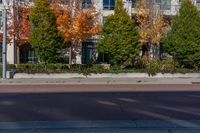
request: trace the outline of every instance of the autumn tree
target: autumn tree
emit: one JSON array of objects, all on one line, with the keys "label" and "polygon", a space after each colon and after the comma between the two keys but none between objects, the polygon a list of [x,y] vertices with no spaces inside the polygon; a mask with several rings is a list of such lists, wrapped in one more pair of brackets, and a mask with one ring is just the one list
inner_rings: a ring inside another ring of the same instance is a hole
[{"label": "autumn tree", "polygon": [[13,6],[13,13],[11,13],[9,18],[10,18],[12,22],[9,26],[10,30],[9,34],[14,37],[14,43],[17,45],[27,44],[29,39],[30,39],[32,33],[31,31],[32,25],[31,27],[31,22],[29,18],[31,10],[31,4],[28,0],[24,0],[22,3],[20,0],[15,0]]},{"label": "autumn tree", "polygon": [[128,14],[125,9],[122,1],[120,0],[116,0],[114,14],[111,15],[107,17],[102,30],[102,38],[99,43],[99,51],[108,55],[110,63],[113,65],[118,65],[125,66],[132,62],[139,53],[141,49],[141,45],[139,41],[139,34],[136,28],[136,27]]},{"label": "autumn tree", "polygon": [[[15,0],[12,6],[11,4],[7,11],[8,24],[7,28],[8,34],[7,39],[7,43],[9,43],[12,41],[14,41],[14,44],[18,45],[25,44],[27,43],[29,38],[30,38],[31,34],[31,23],[29,19],[30,12],[31,8],[31,4],[28,0],[24,0],[22,3],[20,0]],[[0,35],[0,40],[2,40],[2,32]]]},{"label": "autumn tree", "polygon": [[168,33],[164,43],[164,46],[165,50],[177,60],[181,66],[188,68],[193,68],[200,69],[200,15],[196,7],[196,6],[193,5],[191,0],[184,0],[179,11],[179,15],[177,16],[173,22],[171,29]]},{"label": "autumn tree", "polygon": [[59,62],[61,58],[61,53],[60,55],[59,50],[61,50],[63,43],[63,39],[61,35],[58,32],[56,28],[56,17],[50,7],[48,0],[36,0],[35,5],[32,10],[30,18],[33,26],[32,31],[32,35],[30,39],[30,43],[36,52],[37,55],[42,62],[48,63],[52,63]]},{"label": "autumn tree", "polygon": [[138,27],[140,35],[140,39],[143,46],[143,54],[152,59],[159,59],[159,46],[165,35],[167,27],[168,26],[164,19],[164,15],[163,17],[162,12],[160,9],[160,5],[158,4],[153,4],[151,0],[147,0],[143,1],[144,0],[138,0],[136,4],[136,8],[137,12],[136,16],[136,20],[138,24]]},{"label": "autumn tree", "polygon": [[[91,37],[97,35],[100,31],[100,27],[101,27],[98,21],[99,14],[96,10],[94,6],[92,5],[89,7],[85,8],[84,9],[82,4],[83,0],[64,1],[62,0],[54,0],[52,3],[52,7],[57,17],[56,24],[57,24],[57,28],[60,32],[64,34],[65,38],[65,42],[70,44],[70,52],[70,57],[69,64],[76,63],[82,63],[77,61],[77,57],[81,62],[81,48],[82,42],[84,42]],[[75,55],[73,58],[71,55]]]}]

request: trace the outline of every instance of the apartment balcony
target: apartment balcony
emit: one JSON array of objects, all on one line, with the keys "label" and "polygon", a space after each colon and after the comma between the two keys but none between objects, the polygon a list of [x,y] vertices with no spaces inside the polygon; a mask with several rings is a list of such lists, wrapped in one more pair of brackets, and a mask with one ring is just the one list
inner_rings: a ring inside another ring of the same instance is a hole
[{"label": "apartment balcony", "polygon": [[181,5],[180,4],[178,5],[169,5],[162,8],[161,6],[161,8],[162,14],[168,16],[174,16],[178,14],[179,10]]},{"label": "apartment balcony", "polygon": [[[158,11],[160,12],[160,14],[167,16],[174,16],[178,14],[179,10],[181,5],[180,4],[174,5],[166,5],[154,4],[150,7],[153,8]],[[131,12],[134,14],[136,13],[136,9],[134,8],[133,7]]]}]

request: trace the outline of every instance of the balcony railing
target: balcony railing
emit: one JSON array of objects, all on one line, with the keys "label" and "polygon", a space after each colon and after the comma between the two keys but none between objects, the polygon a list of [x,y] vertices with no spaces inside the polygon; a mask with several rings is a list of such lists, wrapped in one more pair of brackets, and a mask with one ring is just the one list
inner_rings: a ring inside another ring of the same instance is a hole
[{"label": "balcony railing", "polygon": [[161,10],[164,16],[165,15],[173,15],[171,16],[176,15],[177,15],[179,11],[181,5],[180,4],[178,5],[167,5],[163,7],[161,5]]},{"label": "balcony railing", "polygon": [[[166,15],[173,15],[171,16],[176,15],[177,15],[179,11],[181,5],[180,4],[174,5],[165,5],[155,4],[151,4],[153,5],[149,8],[153,9],[152,8],[159,11],[161,14]],[[133,13],[135,12],[134,8],[133,11],[132,9]]]}]

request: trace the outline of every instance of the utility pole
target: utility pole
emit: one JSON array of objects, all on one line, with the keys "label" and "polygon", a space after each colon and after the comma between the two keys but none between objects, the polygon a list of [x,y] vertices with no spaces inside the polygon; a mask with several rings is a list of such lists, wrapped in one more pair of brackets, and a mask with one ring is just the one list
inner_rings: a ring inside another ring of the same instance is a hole
[{"label": "utility pole", "polygon": [[3,41],[2,45],[3,43],[2,54],[2,78],[5,79],[6,79],[7,64],[7,43],[6,42],[7,38],[6,40],[7,36],[7,11],[5,8],[3,11]]}]

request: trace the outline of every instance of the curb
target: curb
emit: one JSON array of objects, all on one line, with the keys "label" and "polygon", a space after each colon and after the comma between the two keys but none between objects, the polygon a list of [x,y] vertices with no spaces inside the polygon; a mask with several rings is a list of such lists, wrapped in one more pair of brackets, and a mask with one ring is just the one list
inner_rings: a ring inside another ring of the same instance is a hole
[{"label": "curb", "polygon": [[[173,73],[175,74],[165,73],[167,74],[157,73],[156,75],[152,76],[150,76],[146,73],[116,73],[118,74],[112,73],[103,73],[99,74],[91,73],[90,75],[86,75],[77,73],[62,73],[46,74],[38,73],[34,74],[20,73],[16,73],[13,77],[14,79],[18,79],[22,78],[27,79],[36,79],[40,78],[53,79],[66,78],[64,79],[79,78],[101,78],[99,79],[104,78],[153,78],[151,79],[156,78],[200,78],[200,73],[184,73],[186,74],[180,73]],[[8,77],[10,77],[9,75]]]},{"label": "curb", "polygon": [[52,131],[74,131],[82,133],[90,132],[94,133],[98,132],[99,133],[104,133],[106,132],[103,131],[108,131],[105,133],[107,133],[111,131],[113,133],[114,132],[118,133],[118,131],[127,131],[127,132],[124,133],[129,133],[128,131],[130,131],[130,133],[135,133],[135,132],[142,133],[146,133],[150,131],[157,133],[168,133],[183,131],[186,133],[185,131],[189,131],[187,132],[190,133],[191,130],[195,130],[195,133],[198,133],[200,130],[200,120],[168,120],[170,121],[164,120],[137,120],[133,121],[129,120],[125,120],[121,121],[57,121],[53,122],[47,121],[37,121],[29,122],[31,121],[23,122],[0,122],[0,130],[6,132],[13,131],[18,132],[47,131],[45,132]]},{"label": "curb", "polygon": [[84,85],[82,84],[88,85],[107,85],[132,84],[142,85],[143,84],[187,84],[200,85],[200,78],[54,78],[56,79],[50,78],[31,78],[33,79],[27,78],[24,78],[20,79],[4,79],[0,80],[0,85],[37,85],[44,85],[49,84],[49,85],[53,84],[58,85]]}]

